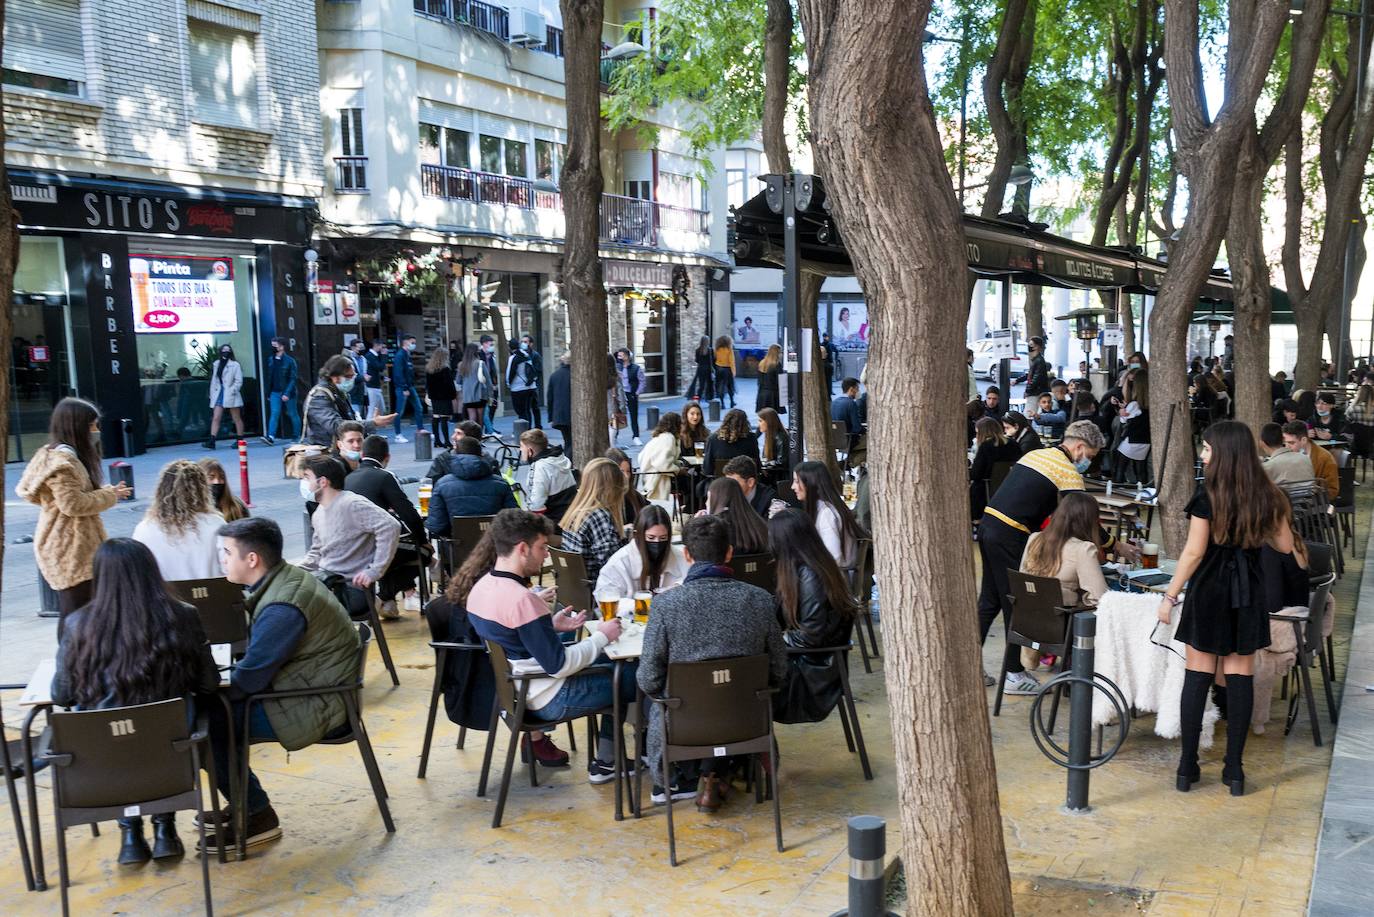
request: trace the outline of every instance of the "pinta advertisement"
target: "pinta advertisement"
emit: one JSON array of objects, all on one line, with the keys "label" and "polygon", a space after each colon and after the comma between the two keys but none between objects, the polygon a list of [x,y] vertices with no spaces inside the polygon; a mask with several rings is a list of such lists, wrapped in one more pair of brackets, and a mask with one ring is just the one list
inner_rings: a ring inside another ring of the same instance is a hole
[{"label": "pinta advertisement", "polygon": [[237,305],[234,281],[232,257],[170,256],[130,254],[130,273],[136,333],[229,333],[238,331]]}]

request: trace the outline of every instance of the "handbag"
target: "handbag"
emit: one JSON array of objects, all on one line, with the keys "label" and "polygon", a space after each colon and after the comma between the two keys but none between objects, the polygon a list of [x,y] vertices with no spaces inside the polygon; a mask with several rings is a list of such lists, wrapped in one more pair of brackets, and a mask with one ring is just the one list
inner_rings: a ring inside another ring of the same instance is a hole
[{"label": "handbag", "polygon": [[613,416],[613,422],[614,426],[617,430],[625,428],[628,424],[627,416],[625,412],[617,410]]}]

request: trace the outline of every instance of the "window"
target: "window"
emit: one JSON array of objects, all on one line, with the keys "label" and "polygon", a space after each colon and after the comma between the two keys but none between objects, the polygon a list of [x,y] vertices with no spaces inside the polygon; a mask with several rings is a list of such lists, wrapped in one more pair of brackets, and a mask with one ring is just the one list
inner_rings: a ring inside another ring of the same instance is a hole
[{"label": "window", "polygon": [[450,167],[466,169],[470,168],[470,132],[451,128],[443,128],[444,144],[444,164]]},{"label": "window", "polygon": [[479,137],[479,147],[481,171],[521,178],[528,177],[528,146],[526,142],[498,138],[484,134]]},{"label": "window", "polygon": [[365,155],[362,127],[362,108],[346,108],[340,110],[341,152],[343,156],[349,156],[360,157]]},{"label": "window", "polygon": [[256,37],[253,33],[231,29],[192,19],[188,24],[192,100],[196,119],[222,125],[252,128],[256,124],[258,113],[258,82],[255,41]]},{"label": "window", "polygon": [[442,156],[440,144],[441,133],[442,129],[436,125],[421,123],[419,127],[419,140],[420,162],[425,165],[442,165]]},{"label": "window", "polygon": [[746,169],[726,169],[728,204],[733,207],[742,206],[748,198],[748,174]]},{"label": "window", "polygon": [[557,184],[563,155],[562,145],[549,140],[535,139],[535,176],[537,180],[545,180]]},{"label": "window", "polygon": [[660,202],[673,206],[688,209],[696,209],[700,203],[699,198],[695,191],[695,179],[690,176],[666,172],[660,172]]},{"label": "window", "polygon": [[85,76],[80,0],[10,0],[5,9],[3,40],[3,80],[4,84],[76,96],[82,95]]},{"label": "window", "polygon": [[647,200],[652,200],[652,182],[645,180],[639,180],[635,181],[625,181],[623,184],[625,197]]},{"label": "window", "polygon": [[503,142],[505,150],[504,164],[505,164],[504,174],[511,176],[522,177],[527,176],[527,152],[528,146],[525,142],[506,140]]},{"label": "window", "polygon": [[452,128],[441,127],[437,125],[420,123],[420,145],[421,163],[429,165],[440,165],[448,167],[466,169],[470,168],[469,142],[470,138],[469,132]]},{"label": "window", "polygon": [[498,138],[482,135],[479,140],[481,171],[493,173],[500,173],[502,164],[501,145],[502,141]]}]

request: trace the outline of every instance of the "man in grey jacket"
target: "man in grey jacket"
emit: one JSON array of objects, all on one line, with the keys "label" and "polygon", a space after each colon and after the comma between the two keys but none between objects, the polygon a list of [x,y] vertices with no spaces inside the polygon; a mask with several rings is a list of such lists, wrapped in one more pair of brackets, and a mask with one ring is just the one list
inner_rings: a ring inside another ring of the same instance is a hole
[{"label": "man in grey jacket", "polygon": [[[770,655],[770,685],[779,685],[786,676],[788,663],[773,597],[765,590],[736,580],[728,564],[733,554],[727,525],[720,517],[707,515],[690,519],[683,528],[684,555],[691,566],[682,585],[659,594],[653,602],[637,676],[639,686],[648,695],[661,696],[666,686],[668,664],[765,654]],[[702,761],[700,785],[695,793],[699,808],[713,810],[721,804],[728,790],[728,759],[716,758]],[[660,761],[665,732],[660,705],[654,705],[651,714],[647,753],[655,776],[661,775]],[[678,786],[675,777],[673,786],[653,788],[652,801],[664,803],[670,793],[674,799],[693,797],[693,789]]]},{"label": "man in grey jacket", "polygon": [[[353,587],[371,592],[373,586],[387,571],[395,555],[402,527],[392,515],[364,496],[345,490],[346,470],[341,460],[327,455],[311,455],[304,460],[301,487],[302,496],[317,501],[318,508],[312,517],[312,538],[309,550],[299,566],[311,572],[320,571],[342,575]],[[393,602],[383,608],[383,616],[389,618],[400,617]]]}]

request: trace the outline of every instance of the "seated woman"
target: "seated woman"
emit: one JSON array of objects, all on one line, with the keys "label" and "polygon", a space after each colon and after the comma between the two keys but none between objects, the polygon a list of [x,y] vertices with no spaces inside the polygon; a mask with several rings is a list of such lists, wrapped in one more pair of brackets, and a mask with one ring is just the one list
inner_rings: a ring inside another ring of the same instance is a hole
[{"label": "seated woman", "polygon": [[209,483],[203,467],[187,459],[170,462],[160,472],[154,496],[144,517],[134,528],[132,538],[148,547],[156,560],[162,579],[169,581],[194,580],[220,577],[222,573],[219,560],[217,532],[226,521],[211,509]]},{"label": "seated woman", "polygon": [[669,501],[672,497],[674,480],[680,468],[682,420],[677,413],[667,412],[661,416],[651,435],[649,443],[644,446],[639,455],[640,467],[640,491],[649,501]]},{"label": "seated woman", "polygon": [[1122,438],[1116,449],[1127,461],[1115,463],[1115,480],[1122,482],[1146,484],[1153,476],[1147,461],[1151,445],[1148,372],[1135,372],[1125,392],[1128,402],[1121,410]]},{"label": "seated woman", "polygon": [[225,469],[216,459],[206,457],[196,463],[205,471],[210,488],[211,508],[223,517],[224,522],[231,522],[250,516],[247,506],[229,491]]},{"label": "seated woman", "polygon": [[771,485],[788,476],[790,456],[787,432],[777,412],[771,408],[764,408],[758,412],[758,430],[760,479]]},{"label": "seated woman", "polygon": [[747,415],[741,409],[732,409],[724,415],[721,425],[706,441],[703,463],[703,470],[706,477],[717,477],[717,467],[723,468],[726,462],[738,455],[747,455],[757,463],[760,459],[757,440],[748,423]]},{"label": "seated woman", "polygon": [[[799,509],[789,508],[772,517],[767,525],[777,566],[776,596],[787,646],[801,648],[820,648],[847,645],[858,610],[850,595],[847,579],[819,537],[814,526]],[[789,654],[787,676],[773,699],[774,720],[783,723],[818,722],[824,719],[842,698],[842,678],[831,655]]]},{"label": "seated woman", "polygon": [[679,434],[681,455],[688,456],[694,454],[696,443],[705,443],[711,434],[706,425],[700,404],[694,401],[688,401],[680,413],[681,422]]},{"label": "seated woman", "polygon": [[1060,583],[1062,604],[1069,607],[1095,606],[1108,588],[1102,572],[1097,542],[1100,524],[1098,504],[1094,498],[1080,490],[1062,493],[1059,504],[1044,530],[1031,535],[1020,563],[1020,571],[1032,575],[1057,578]]},{"label": "seated woman", "polygon": [[623,544],[623,493],[626,485],[622,471],[616,464],[605,458],[595,458],[584,467],[578,491],[562,520],[563,550],[581,553],[586,565],[588,580],[595,583],[602,567]]},{"label": "seated woman", "polygon": [[640,591],[657,592],[681,584],[689,568],[680,547],[672,545],[671,521],[666,511],[657,505],[649,504],[642,509],[636,519],[632,540],[614,554],[602,568],[596,583],[596,590],[607,589],[617,590],[622,597],[629,597]]},{"label": "seated woman", "polygon": [[[116,538],[105,541],[94,555],[93,599],[67,617],[56,657],[56,667],[51,692],[55,705],[77,709],[96,709],[146,704],[182,697],[192,701],[187,714],[194,723],[193,696],[214,694],[220,679],[196,609],[170,596],[151,551],[134,539]],[[126,866],[181,857],[185,850],[176,830],[174,813],[153,815],[154,845],[151,851],[144,837],[142,817],[118,818],[122,836],[118,862]]]},{"label": "seated woman", "polygon": [[722,476],[711,483],[707,492],[707,507],[701,512],[721,517],[726,523],[730,531],[730,542],[735,555],[757,554],[769,551],[767,529],[758,513],[753,509],[738,483],[732,478]]},{"label": "seated woman", "polygon": [[993,417],[982,417],[975,426],[975,437],[976,451],[970,466],[969,479],[970,518],[976,521],[982,517],[988,496],[989,481],[996,463],[1016,463],[1022,456],[1021,447],[1005,436],[1002,423]]},{"label": "seated woman", "polygon": [[1044,447],[1039,438],[1031,428],[1029,420],[1020,412],[1008,411],[1002,419],[1004,432],[1009,439],[1018,445],[1023,456],[1028,453]]},{"label": "seated woman", "polygon": [[820,538],[842,569],[849,570],[858,561],[858,541],[867,537],[867,533],[859,524],[838,490],[828,468],[819,461],[807,461],[798,465],[793,474],[793,490],[806,515],[817,528]]},{"label": "seated woman", "polygon": [[634,472],[632,463],[624,451],[615,447],[610,447],[602,456],[613,462],[621,469],[626,481],[626,487],[623,510],[623,518],[627,520],[636,520],[640,512],[645,506],[649,505],[647,499],[634,488]]}]

